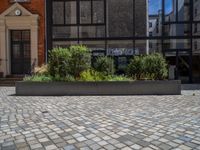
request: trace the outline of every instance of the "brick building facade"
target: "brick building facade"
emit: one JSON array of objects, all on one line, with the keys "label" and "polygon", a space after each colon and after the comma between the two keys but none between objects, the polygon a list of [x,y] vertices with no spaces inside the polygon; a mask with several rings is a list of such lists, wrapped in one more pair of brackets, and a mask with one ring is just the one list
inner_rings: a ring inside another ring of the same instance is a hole
[{"label": "brick building facade", "polygon": [[0,68],[0,72],[2,72],[4,76],[12,74],[26,74],[30,72],[32,65],[40,65],[45,62],[45,0],[21,0],[17,3],[10,0],[1,0],[0,3],[0,61],[1,59]]}]

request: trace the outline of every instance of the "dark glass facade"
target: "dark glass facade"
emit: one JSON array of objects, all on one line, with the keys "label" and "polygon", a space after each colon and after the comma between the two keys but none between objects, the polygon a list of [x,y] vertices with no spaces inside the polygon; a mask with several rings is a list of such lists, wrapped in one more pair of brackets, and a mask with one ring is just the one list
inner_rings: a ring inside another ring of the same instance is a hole
[{"label": "dark glass facade", "polygon": [[[153,2],[159,4],[159,11],[155,14],[148,14],[149,5],[148,0],[47,0],[47,31],[48,36],[47,43],[47,48],[51,49],[58,46],[65,47],[76,44],[84,44],[93,50],[93,55],[107,55],[112,56],[115,58],[118,69],[119,70],[126,66],[130,58],[134,55],[146,54],[155,52],[159,52],[164,54],[170,65],[176,65],[176,78],[180,79],[184,77],[188,81],[192,82],[192,79],[196,78],[200,78],[200,66],[196,62],[200,55],[200,48],[199,44],[200,34],[200,17],[198,8],[200,8],[200,0],[166,0],[155,1]],[[169,1],[171,1],[171,11],[167,11]],[[148,25],[151,20],[151,26]]]}]

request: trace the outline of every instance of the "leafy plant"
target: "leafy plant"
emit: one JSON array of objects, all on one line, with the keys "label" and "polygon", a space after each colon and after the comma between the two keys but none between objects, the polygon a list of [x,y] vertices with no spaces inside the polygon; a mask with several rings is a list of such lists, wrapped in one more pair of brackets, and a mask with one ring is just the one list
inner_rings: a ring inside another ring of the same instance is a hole
[{"label": "leafy plant", "polygon": [[141,80],[142,79],[158,80],[162,80],[166,78],[167,78],[168,72],[167,65],[166,61],[162,55],[160,54],[155,53],[155,54],[148,55],[144,56],[136,56],[133,58],[128,66],[127,71],[127,75],[132,78],[135,79]]},{"label": "leafy plant", "polygon": [[57,74],[55,75],[57,76],[53,77],[53,81],[59,81],[57,82],[65,81],[63,82],[75,81],[75,78],[74,77],[70,75],[66,75],[65,77],[62,77]]},{"label": "leafy plant", "polygon": [[140,79],[142,78],[145,71],[144,64],[144,60],[143,62],[142,56],[135,56],[131,61],[127,68],[127,75],[132,78],[135,79]]},{"label": "leafy plant", "polygon": [[154,54],[145,56],[144,58],[145,66],[144,65],[146,73],[146,74],[150,76],[152,80],[153,79],[160,80],[165,79],[168,75],[168,71],[167,66],[168,66],[165,59],[164,58],[161,54],[156,53]]},{"label": "leafy plant", "polygon": [[31,76],[26,76],[23,80],[23,81],[32,82],[30,81],[35,82],[48,82],[52,81],[52,77],[45,75],[33,75]]},{"label": "leafy plant", "polygon": [[50,75],[54,77],[59,76],[63,78],[64,77],[66,77],[69,73],[69,69],[70,63],[69,63],[71,55],[68,49],[64,48],[54,48],[49,54],[48,71]]},{"label": "leafy plant", "polygon": [[115,76],[109,76],[107,77],[107,81],[132,81],[132,79],[125,76],[121,76],[123,75],[119,76],[113,75]]},{"label": "leafy plant", "polygon": [[94,64],[94,66],[93,66],[96,71],[101,72],[106,75],[113,75],[115,73],[114,60],[110,57],[105,56],[101,57],[98,57]]},{"label": "leafy plant", "polygon": [[104,76],[103,74],[94,70],[90,69],[89,70],[83,71],[80,75],[80,81],[103,81],[105,77]]},{"label": "leafy plant", "polygon": [[68,70],[69,68],[69,73],[76,78],[77,78],[81,75],[79,74],[84,71],[89,69],[91,66],[91,54],[89,49],[85,46],[79,45],[75,45],[77,46],[71,46],[69,49],[70,56]]}]

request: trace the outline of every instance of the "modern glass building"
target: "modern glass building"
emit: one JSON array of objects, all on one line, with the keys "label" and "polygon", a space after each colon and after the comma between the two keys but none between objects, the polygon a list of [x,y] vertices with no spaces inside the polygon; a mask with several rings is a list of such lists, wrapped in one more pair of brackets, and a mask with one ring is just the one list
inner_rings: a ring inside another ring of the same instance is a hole
[{"label": "modern glass building", "polygon": [[125,67],[128,62],[128,57],[132,57],[133,55],[146,54],[148,53],[148,41],[144,40],[134,40],[134,37],[148,37],[148,4],[147,0],[80,0],[49,0],[47,4],[48,8],[47,9],[49,16],[47,19],[48,23],[48,50],[59,46],[63,47],[67,47],[73,44],[83,44],[87,46],[93,50],[93,56],[102,55],[107,55],[115,57],[117,67],[119,72]]},{"label": "modern glass building", "polygon": [[[200,66],[198,62],[200,52],[199,45],[199,25],[200,21],[199,14],[199,6],[200,0],[148,0],[85,0],[49,0],[47,3],[47,9],[48,15],[47,19],[48,31],[48,49],[59,46],[66,47],[77,43],[86,45],[93,50],[93,55],[105,55],[114,56],[118,70],[123,70],[130,58],[134,55],[146,54],[154,52],[158,52],[163,53],[171,66],[175,68],[175,78],[192,82],[192,79],[197,80],[200,76]],[[151,5],[156,5],[157,12],[151,13]]]}]

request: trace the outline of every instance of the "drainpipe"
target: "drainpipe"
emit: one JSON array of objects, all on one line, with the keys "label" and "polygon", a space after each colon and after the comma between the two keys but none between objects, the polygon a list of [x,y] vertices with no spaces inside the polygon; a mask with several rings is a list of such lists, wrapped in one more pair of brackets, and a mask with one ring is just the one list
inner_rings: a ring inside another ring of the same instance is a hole
[{"label": "drainpipe", "polygon": [[47,63],[47,58],[48,56],[47,55],[48,51],[47,46],[48,48],[47,43],[47,0],[44,0],[45,5],[44,3],[45,11],[44,9],[45,13],[45,42],[44,40],[45,44],[45,49],[44,47],[45,51],[44,55],[45,59],[45,63]]}]

